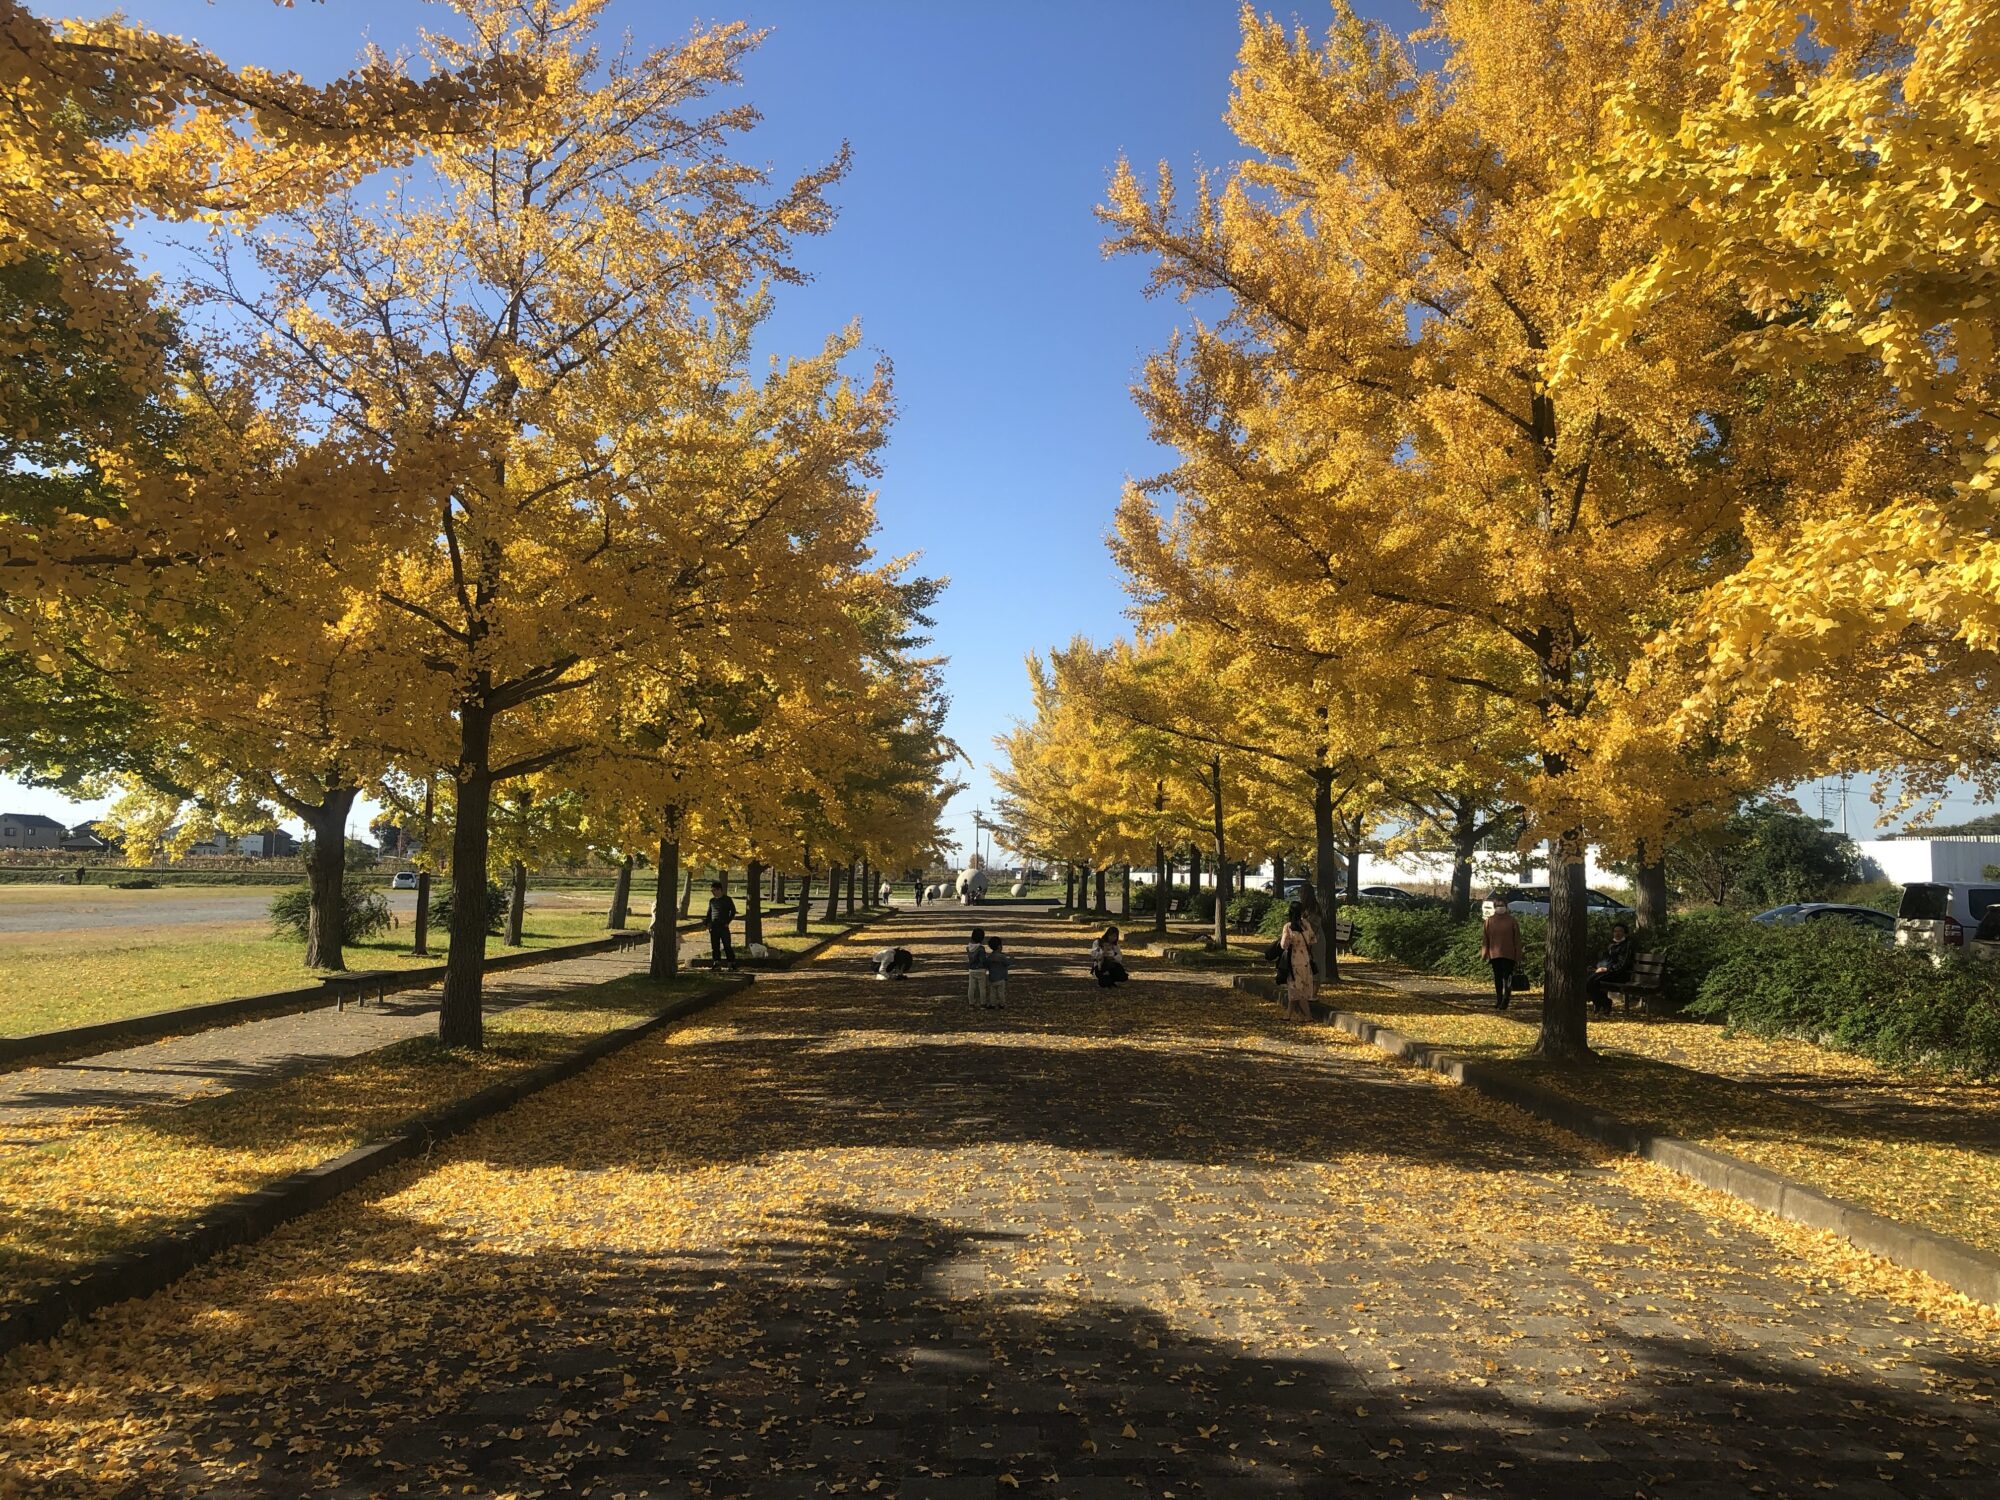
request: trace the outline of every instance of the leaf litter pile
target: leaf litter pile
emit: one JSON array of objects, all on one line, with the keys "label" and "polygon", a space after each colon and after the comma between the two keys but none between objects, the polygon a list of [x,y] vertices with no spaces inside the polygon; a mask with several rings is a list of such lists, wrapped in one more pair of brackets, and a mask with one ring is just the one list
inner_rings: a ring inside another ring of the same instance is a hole
[{"label": "leaf litter pile", "polygon": [[954,1478],[1053,1496],[1129,1479],[1151,1495],[1243,1494],[1310,1481],[1429,1494],[1538,1493],[1579,1480],[1646,1495],[1698,1484],[1789,1495],[1851,1484],[1959,1494],[1992,1484],[2000,1445],[1991,1316],[1819,1236],[1779,1227],[1638,1163],[1617,1161],[1327,1033],[1282,1030],[1265,1008],[1195,979],[1147,974],[1110,998],[1045,964],[1074,935],[1013,919],[1017,1003],[998,1015],[967,1012],[949,980],[870,985],[850,952],[759,985],[698,1022],[639,1045],[166,1293],[9,1359],[0,1388],[0,1484],[39,1494],[781,1495],[903,1493]]}]

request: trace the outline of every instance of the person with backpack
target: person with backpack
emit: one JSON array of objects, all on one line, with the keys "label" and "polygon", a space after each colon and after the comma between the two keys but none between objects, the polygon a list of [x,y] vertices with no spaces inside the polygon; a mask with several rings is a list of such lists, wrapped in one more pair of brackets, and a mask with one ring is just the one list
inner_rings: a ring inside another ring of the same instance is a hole
[{"label": "person with backpack", "polygon": [[1312,1006],[1316,985],[1316,970],[1313,949],[1313,933],[1303,904],[1296,900],[1289,904],[1286,923],[1281,932],[1278,945],[1277,974],[1283,1005],[1283,1018],[1308,1022],[1312,1020]]},{"label": "person with backpack", "polygon": [[1505,899],[1495,900],[1493,914],[1486,918],[1482,931],[1481,957],[1488,962],[1492,970],[1495,995],[1495,1008],[1504,1011],[1510,1005],[1513,976],[1522,955],[1521,936],[1518,921],[1511,913]]},{"label": "person with backpack", "polygon": [[705,911],[704,922],[710,938],[712,962],[719,968],[726,962],[731,969],[738,966],[729,927],[737,915],[736,905],[727,893],[725,883],[719,880],[712,884],[712,894]]}]

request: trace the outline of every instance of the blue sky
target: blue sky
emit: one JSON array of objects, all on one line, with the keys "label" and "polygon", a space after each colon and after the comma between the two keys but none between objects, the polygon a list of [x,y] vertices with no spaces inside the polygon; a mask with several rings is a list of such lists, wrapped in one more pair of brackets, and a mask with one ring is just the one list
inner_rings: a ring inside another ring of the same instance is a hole
[{"label": "blue sky", "polygon": [[[969,848],[971,809],[991,802],[992,738],[1029,707],[1022,655],[1079,632],[1105,637],[1121,628],[1124,598],[1102,541],[1124,479],[1164,467],[1126,393],[1143,357],[1163,342],[1182,309],[1142,298],[1143,265],[1103,259],[1092,211],[1121,152],[1145,168],[1164,158],[1180,173],[1233,160],[1236,148],[1222,121],[1237,38],[1236,0],[741,0],[723,11],[696,11],[645,0],[612,0],[607,21],[647,46],[668,45],[697,20],[742,18],[771,32],[749,67],[747,93],[766,116],[746,152],[782,174],[818,165],[849,141],[854,169],[835,194],[842,216],[831,234],[801,246],[810,285],[781,290],[770,347],[811,350],[828,330],[858,316],[868,344],[894,360],[900,408],[879,496],[883,553],[923,552],[923,569],[953,579],[938,613],[937,648],[951,657],[952,733],[978,765],[951,818]],[[411,0],[334,0],[282,10],[263,0],[125,0],[130,20],[200,40],[232,63],[294,69],[316,80],[345,70],[366,38],[392,51],[412,46],[419,25],[448,23],[446,11]],[[72,814],[59,797],[0,781],[7,809]],[[1416,9],[1398,0],[1377,0],[1361,10],[1407,27]],[[1320,28],[1330,13],[1320,2],[1273,6]],[[1871,821],[1858,785],[1850,809],[1857,834]],[[41,4],[35,9],[63,14],[92,7]]]}]

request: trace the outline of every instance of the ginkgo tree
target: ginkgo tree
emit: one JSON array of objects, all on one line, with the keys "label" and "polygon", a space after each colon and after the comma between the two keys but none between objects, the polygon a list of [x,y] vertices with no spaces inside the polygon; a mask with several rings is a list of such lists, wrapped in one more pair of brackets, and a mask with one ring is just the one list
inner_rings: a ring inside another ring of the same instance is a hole
[{"label": "ginkgo tree", "polygon": [[838,334],[815,356],[750,375],[748,342],[767,309],[764,286],[797,278],[786,257],[795,238],[825,229],[841,160],[778,189],[729,150],[755,112],[711,97],[735,85],[755,35],[739,25],[701,30],[675,48],[600,58],[593,45],[601,3],[461,0],[461,34],[425,33],[425,54],[445,72],[511,65],[543,80],[530,120],[495,115],[481,137],[433,143],[391,193],[352,191],[287,216],[245,247],[219,240],[201,308],[220,328],[218,351],[280,400],[322,411],[325,434],[371,450],[397,483],[396,550],[373,576],[354,580],[350,608],[386,619],[404,642],[403,670],[435,678],[446,703],[428,759],[454,776],[452,947],[439,1028],[446,1042],[478,1044],[489,806],[494,786],[587,754],[598,728],[545,707],[611,676],[672,666],[700,638],[724,654],[732,640],[804,629],[811,616],[767,607],[851,561],[871,521],[847,477],[870,462],[889,412],[885,376],[852,384],[842,369],[858,335]]},{"label": "ginkgo tree", "polygon": [[1608,87],[1600,133],[1549,207],[1551,231],[1561,236],[1608,224],[1643,247],[1623,273],[1597,290],[1555,345],[1549,376],[1558,390],[1592,382],[1597,365],[1655,344],[1690,302],[1723,299],[1736,310],[1736,335],[1721,352],[1732,368],[1801,405],[1782,451],[1796,456],[1788,504],[1748,533],[1749,557],[1714,589],[1688,631],[1665,646],[1676,667],[1700,668],[1679,726],[1688,737],[1738,736],[1779,761],[1805,747],[1807,771],[1893,769],[1907,794],[1936,795],[1958,774],[1992,792],[2000,762],[2000,605],[1991,509],[2000,465],[1999,312],[2000,14],[1976,0],[1695,0],[1672,11],[1693,88],[1637,77]]},{"label": "ginkgo tree", "polygon": [[1293,711],[1307,720],[1335,692],[1378,704],[1393,742],[1434,741],[1443,708],[1526,752],[1527,775],[1496,754],[1480,773],[1555,849],[1541,1055],[1562,1060],[1587,1055],[1583,854],[1603,808],[1618,798],[1593,753],[1605,696],[1720,570],[1758,497],[1732,485],[1727,466],[1743,385],[1727,363],[1710,358],[1735,332],[1727,299],[1691,297],[1676,305],[1643,348],[1609,349],[1566,384],[1554,382],[1554,354],[1569,328],[1648,251],[1642,232],[1594,219],[1552,236],[1548,209],[1598,143],[1599,97],[1624,81],[1670,94],[1685,76],[1670,15],[1644,1],[1440,0],[1422,53],[1342,6],[1323,41],[1247,13],[1228,121],[1249,155],[1230,172],[1203,176],[1185,201],[1166,172],[1152,191],[1121,166],[1104,211],[1113,250],[1150,259],[1154,289],[1220,307],[1149,364],[1136,394],[1156,436],[1180,455],[1172,472],[1129,493],[1119,521],[1123,558],[1158,619],[1236,616],[1272,654],[1285,647],[1304,662]]}]

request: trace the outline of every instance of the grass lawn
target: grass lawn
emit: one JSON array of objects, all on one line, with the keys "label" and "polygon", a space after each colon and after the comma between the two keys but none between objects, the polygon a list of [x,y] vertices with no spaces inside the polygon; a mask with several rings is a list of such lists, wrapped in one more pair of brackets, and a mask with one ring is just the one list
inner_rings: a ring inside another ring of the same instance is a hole
[{"label": "grass lawn", "polygon": [[[0,965],[0,1035],[16,1035],[131,1016],[179,1006],[301,987],[318,975],[302,966],[302,944],[273,936],[265,922],[232,922],[9,933],[3,938],[7,961]],[[602,912],[531,907],[526,914],[523,948],[531,950],[604,935]],[[444,948],[444,933],[434,933],[434,957],[419,959],[409,953],[411,934],[407,928],[347,948],[349,970],[410,968],[438,962]],[[489,954],[509,953],[497,937],[489,939]]]},{"label": "grass lawn", "polygon": [[714,982],[687,975],[663,985],[635,976],[487,1017],[487,1048],[477,1053],[446,1050],[431,1039],[414,1039],[265,1087],[147,1110],[96,1124],[12,1128],[0,1152],[0,1300],[22,1297],[74,1266],[181,1223],[216,1201],[337,1155],[406,1121],[573,1050],[586,1039],[649,1014]]},{"label": "grass lawn", "polygon": [[1324,998],[1339,1007],[1462,1055],[1486,1058],[1612,1115],[1728,1152],[1882,1213],[2000,1252],[2000,1086],[1894,1072],[1856,1057],[1803,1042],[1731,1036],[1721,1026],[1664,1018],[1593,1018],[1590,1032],[1600,1060],[1581,1067],[1550,1067],[1525,1057],[1536,1037],[1537,1015],[1519,1004],[1506,1015],[1453,1003],[1446,994],[1479,999],[1477,987],[1435,984],[1416,994],[1370,980],[1368,962],[1342,959],[1348,982]]}]

